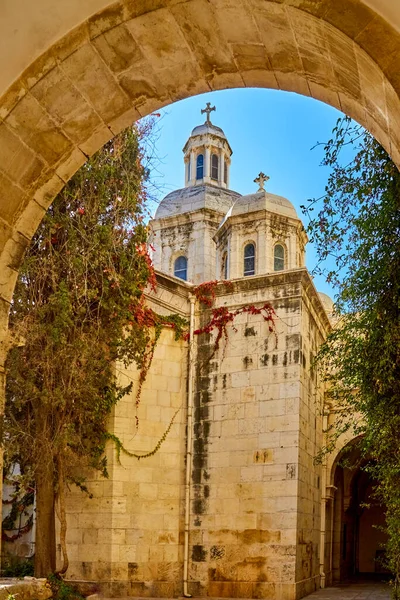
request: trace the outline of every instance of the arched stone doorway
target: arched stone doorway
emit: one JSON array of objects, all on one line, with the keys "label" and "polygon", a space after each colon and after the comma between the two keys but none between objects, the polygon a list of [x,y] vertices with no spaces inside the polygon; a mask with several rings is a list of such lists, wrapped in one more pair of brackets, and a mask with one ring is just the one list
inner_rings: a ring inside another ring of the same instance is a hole
[{"label": "arched stone doorway", "polygon": [[385,524],[385,509],[374,497],[374,487],[375,483],[368,470],[368,461],[362,458],[355,442],[348,444],[340,453],[336,461],[332,473],[331,500],[330,505],[327,509],[327,525],[330,520],[329,537],[330,549],[328,553],[331,563],[331,582],[336,583],[351,580],[355,578],[382,578],[386,571],[382,562],[384,555],[384,545],[387,538],[383,528]]}]

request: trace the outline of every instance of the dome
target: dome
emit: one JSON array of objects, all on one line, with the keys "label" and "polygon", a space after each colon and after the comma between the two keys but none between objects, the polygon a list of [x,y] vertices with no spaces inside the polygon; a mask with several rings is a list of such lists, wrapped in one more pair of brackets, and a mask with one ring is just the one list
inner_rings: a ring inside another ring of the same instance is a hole
[{"label": "dome", "polygon": [[160,219],[204,209],[212,210],[224,216],[240,196],[237,192],[212,185],[200,185],[187,187],[174,191],[167,195],[161,202],[155,214],[155,219]]},{"label": "dome", "polygon": [[292,203],[287,199],[281,196],[275,195],[263,190],[258,192],[240,197],[232,208],[231,216],[234,216],[261,210],[266,210],[270,212],[293,218],[298,219],[296,211]]},{"label": "dome", "polygon": [[200,143],[204,142],[201,138],[208,138],[209,143],[213,139],[215,143],[217,137],[220,142],[216,145],[221,148],[226,147],[229,151],[229,157],[232,153],[232,150],[230,146],[226,136],[223,130],[209,121],[204,122],[204,123],[193,128],[192,132],[183,149],[183,152],[186,152],[191,145],[198,146],[200,137]]},{"label": "dome", "polygon": [[206,113],[207,117],[204,123],[193,128],[190,136],[186,142],[183,149],[185,168],[185,186],[188,187],[204,185],[217,185],[222,188],[229,189],[231,157],[232,155],[232,150],[223,130],[219,127],[213,124],[210,119],[210,113],[216,110],[215,105],[213,108],[208,101],[205,109],[201,109],[201,114]]},{"label": "dome", "polygon": [[217,136],[227,141],[227,139],[223,130],[219,126],[214,125],[210,122],[206,122],[196,127],[192,130],[190,138],[196,136],[212,134]]},{"label": "dome", "polygon": [[334,312],[334,303],[330,296],[324,293],[320,292],[318,292],[318,294],[325,310],[330,320],[333,320]]}]

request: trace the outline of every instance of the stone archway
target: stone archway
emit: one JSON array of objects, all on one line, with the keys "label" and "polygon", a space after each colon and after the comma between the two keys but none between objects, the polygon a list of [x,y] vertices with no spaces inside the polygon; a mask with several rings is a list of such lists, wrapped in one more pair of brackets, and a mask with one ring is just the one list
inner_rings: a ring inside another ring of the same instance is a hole
[{"label": "stone archway", "polygon": [[[400,165],[400,82],[398,65],[400,34],[385,20],[360,0],[123,0],[119,0],[84,20],[70,21],[70,31],[53,43],[34,61],[26,60],[26,70],[11,83],[0,100],[0,377],[5,376],[2,368],[7,349],[7,323],[9,306],[23,253],[52,199],[84,161],[114,135],[140,117],[182,98],[213,90],[238,87],[262,87],[293,91],[316,98],[344,111],[370,130]],[[384,0],[367,0],[370,4]]]}]

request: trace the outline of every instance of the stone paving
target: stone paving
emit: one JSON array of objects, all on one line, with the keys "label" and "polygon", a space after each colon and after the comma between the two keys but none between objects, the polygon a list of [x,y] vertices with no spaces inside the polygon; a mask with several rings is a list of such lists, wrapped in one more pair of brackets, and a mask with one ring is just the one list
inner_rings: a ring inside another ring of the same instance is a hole
[{"label": "stone paving", "polygon": [[306,597],[306,600],[390,600],[390,588],[388,584],[375,582],[359,582],[357,583],[343,584],[333,587],[322,589]]}]

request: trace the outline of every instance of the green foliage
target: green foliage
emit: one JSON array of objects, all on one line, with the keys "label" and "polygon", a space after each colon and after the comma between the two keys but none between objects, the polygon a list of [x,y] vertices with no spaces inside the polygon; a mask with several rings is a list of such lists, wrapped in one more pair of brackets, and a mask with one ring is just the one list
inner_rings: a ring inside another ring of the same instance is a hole
[{"label": "green foliage", "polygon": [[[149,335],[145,328],[135,326],[134,312],[152,272],[145,249],[147,233],[143,220],[142,173],[137,135],[131,130],[96,154],[74,177],[55,200],[44,218],[23,262],[15,292],[11,315],[11,327],[17,337],[24,340],[23,345],[12,349],[7,362],[7,381],[6,448],[8,460],[27,462],[33,465],[42,457],[43,447],[50,444],[52,453],[67,454],[71,463],[83,465],[81,460],[107,474],[103,455],[107,417],[112,407],[129,389],[118,386],[114,371],[114,360],[139,361]],[[36,414],[38,410],[46,417],[46,440],[38,438]],[[29,454],[23,453],[28,442]]]},{"label": "green foliage", "polygon": [[48,582],[50,586],[52,593],[52,600],[84,600],[84,598],[74,586],[70,583],[65,582],[61,577],[54,575],[50,575],[48,578]]},{"label": "green foliage", "polygon": [[184,318],[177,314],[172,314],[168,315],[157,315],[157,319],[158,321],[157,325],[163,327],[171,327],[174,331],[174,336],[176,341],[184,338],[187,332],[188,326],[188,320]]},{"label": "green foliage", "polygon": [[[322,199],[310,201],[305,211],[310,217],[309,233],[316,244],[320,260],[333,257],[335,268],[326,270],[327,279],[337,284],[339,291],[337,301],[338,323],[319,352],[317,362],[328,385],[329,398],[338,415],[334,430],[329,431],[327,449],[334,447],[336,437],[349,428],[361,436],[361,448],[364,455],[370,459],[368,470],[378,482],[375,492],[380,501],[387,507],[386,522],[389,540],[386,548],[389,568],[395,576],[394,597],[399,599],[400,549],[400,312],[400,173],[383,148],[367,133],[345,117],[337,123],[332,139],[326,144],[324,164],[332,169],[326,189],[326,194]],[[350,161],[345,150],[349,145],[354,148]]]},{"label": "green foliage", "polygon": [[6,465],[19,464],[27,482],[35,480],[38,492],[41,482],[52,476],[54,493],[61,506],[66,484],[73,481],[84,491],[86,470],[91,467],[107,477],[107,466],[104,450],[109,437],[107,425],[113,407],[132,387],[118,384],[115,366],[116,360],[127,364],[135,361],[141,369],[143,357],[153,338],[152,328],[140,322],[144,301],[143,289],[156,283],[147,248],[147,228],[145,224],[146,192],[143,182],[145,177],[138,129],[130,129],[119,135],[86,163],[59,194],[46,214],[27,252],[20,271],[10,314],[10,328],[16,342],[7,359],[6,409],[4,435]]},{"label": "green foliage", "polygon": [[3,577],[11,577],[22,578],[26,576],[33,576],[34,571],[33,560],[31,559],[24,559],[10,554],[6,554],[2,556],[2,568],[1,572]]}]

